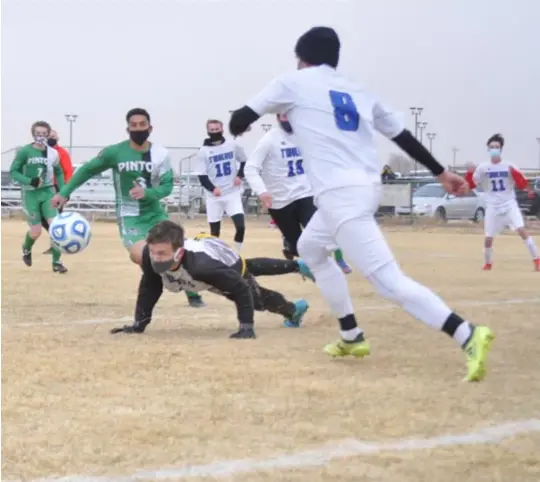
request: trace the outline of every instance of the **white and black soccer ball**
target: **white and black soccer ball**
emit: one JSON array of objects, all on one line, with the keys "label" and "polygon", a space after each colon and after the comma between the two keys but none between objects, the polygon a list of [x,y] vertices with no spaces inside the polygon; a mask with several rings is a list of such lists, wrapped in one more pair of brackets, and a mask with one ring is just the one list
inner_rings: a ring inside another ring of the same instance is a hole
[{"label": "white and black soccer ball", "polygon": [[89,222],[79,213],[72,211],[65,211],[54,218],[49,228],[49,235],[51,240],[55,247],[65,254],[74,254],[82,252],[89,244],[91,237],[91,227]]}]

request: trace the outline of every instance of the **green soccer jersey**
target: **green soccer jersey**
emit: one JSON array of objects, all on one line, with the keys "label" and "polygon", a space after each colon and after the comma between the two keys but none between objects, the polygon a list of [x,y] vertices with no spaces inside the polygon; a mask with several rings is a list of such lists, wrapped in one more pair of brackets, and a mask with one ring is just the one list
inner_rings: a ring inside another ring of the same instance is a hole
[{"label": "green soccer jersey", "polygon": [[[44,150],[37,149],[32,143],[24,146],[18,151],[10,169],[11,178],[22,186],[23,192],[53,187],[53,178],[55,176],[59,187],[63,186],[64,176],[60,165],[58,152],[54,149],[47,146]],[[42,181],[38,187],[31,186],[31,183],[34,178],[38,178]]]},{"label": "green soccer jersey", "polygon": [[[69,197],[73,191],[94,176],[108,169],[112,169],[116,200],[118,218],[143,216],[149,214],[164,212],[160,200],[170,195],[173,188],[173,172],[168,151],[163,147],[152,144],[148,152],[137,151],[131,147],[128,141],[106,147],[97,156],[76,170],[73,176],[60,192],[63,197]],[[134,200],[128,192],[134,187],[134,182],[145,188],[144,198],[140,200]]]}]

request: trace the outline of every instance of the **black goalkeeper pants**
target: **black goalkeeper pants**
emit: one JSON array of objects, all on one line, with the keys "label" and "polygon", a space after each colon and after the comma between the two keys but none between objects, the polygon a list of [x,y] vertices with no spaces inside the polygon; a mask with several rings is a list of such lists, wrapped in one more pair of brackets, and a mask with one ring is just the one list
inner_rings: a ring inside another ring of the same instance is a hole
[{"label": "black goalkeeper pants", "polygon": [[276,225],[284,237],[288,244],[287,248],[294,256],[298,256],[297,248],[297,244],[303,230],[307,225],[316,210],[312,196],[297,200],[290,204],[280,209],[268,209],[269,213],[274,220]]}]

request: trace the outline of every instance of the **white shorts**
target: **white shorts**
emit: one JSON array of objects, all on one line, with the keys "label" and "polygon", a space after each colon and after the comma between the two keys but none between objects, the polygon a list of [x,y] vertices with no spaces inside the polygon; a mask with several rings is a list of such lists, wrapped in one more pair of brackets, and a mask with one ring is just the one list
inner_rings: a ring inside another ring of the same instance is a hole
[{"label": "white shorts", "polygon": [[514,231],[524,227],[524,219],[521,211],[516,201],[514,201],[499,207],[495,206],[488,206],[486,210],[484,222],[485,237],[492,237],[500,233],[507,227]]},{"label": "white shorts", "polygon": [[[298,247],[308,251],[317,250],[326,251],[328,246],[336,245],[343,250],[344,257],[366,277],[394,260],[394,256],[384,237],[375,219],[374,215],[378,208],[382,189],[380,184],[372,185],[345,187],[324,192],[318,196],[317,201],[318,210],[314,214],[301,236]],[[305,258],[312,258],[311,254],[307,253]]]},{"label": "white shorts", "polygon": [[231,217],[237,214],[243,214],[244,212],[241,195],[241,191],[237,191],[221,196],[210,196],[206,198],[207,221],[210,223],[220,222],[225,213],[230,217]]}]

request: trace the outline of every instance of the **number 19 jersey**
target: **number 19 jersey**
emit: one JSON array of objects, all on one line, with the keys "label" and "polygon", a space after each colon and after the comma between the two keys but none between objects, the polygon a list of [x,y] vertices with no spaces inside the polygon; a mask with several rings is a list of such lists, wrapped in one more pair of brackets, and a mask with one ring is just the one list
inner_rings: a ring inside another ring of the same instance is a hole
[{"label": "number 19 jersey", "polygon": [[[226,139],[222,144],[216,145],[203,146],[199,151],[196,162],[195,174],[200,175],[207,175],[214,186],[220,189],[222,195],[226,195],[236,191],[240,191],[241,187],[234,185],[234,181],[237,176],[238,168],[238,164],[247,161],[244,149],[233,140]],[[212,194],[206,192],[207,196]]]},{"label": "number 19 jersey", "polygon": [[385,107],[361,85],[348,79],[329,66],[322,65],[305,68],[279,77],[246,105],[261,116],[267,113],[286,113],[293,130],[295,141],[303,155],[306,173],[316,196],[327,190],[350,186],[379,183],[381,167],[376,155],[375,130],[390,138],[395,137],[404,130],[403,120]]}]

